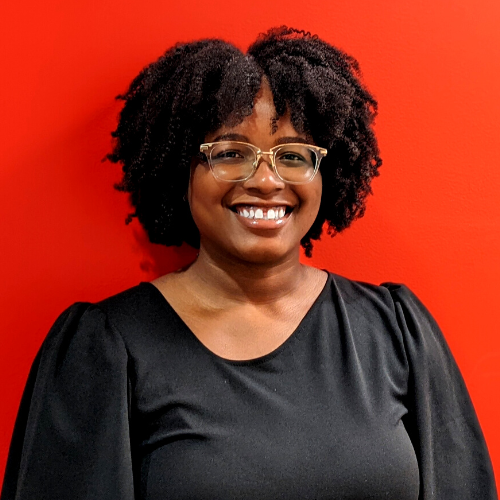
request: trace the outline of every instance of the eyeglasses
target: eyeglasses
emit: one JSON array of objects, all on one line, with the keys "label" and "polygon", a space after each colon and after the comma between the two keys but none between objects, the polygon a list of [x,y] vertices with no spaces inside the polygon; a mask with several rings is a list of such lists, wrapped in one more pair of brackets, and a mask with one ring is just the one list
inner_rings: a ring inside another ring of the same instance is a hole
[{"label": "eyeglasses", "polygon": [[312,181],[318,170],[321,159],[327,154],[327,149],[311,145],[299,143],[294,143],[279,145],[271,148],[269,152],[264,152],[252,144],[234,141],[223,141],[219,142],[200,144],[200,152],[204,153],[215,178],[222,181],[235,182],[245,181],[252,177],[257,169],[261,158],[266,154],[270,159],[270,163],[273,171],[280,180],[291,184],[304,184]]}]

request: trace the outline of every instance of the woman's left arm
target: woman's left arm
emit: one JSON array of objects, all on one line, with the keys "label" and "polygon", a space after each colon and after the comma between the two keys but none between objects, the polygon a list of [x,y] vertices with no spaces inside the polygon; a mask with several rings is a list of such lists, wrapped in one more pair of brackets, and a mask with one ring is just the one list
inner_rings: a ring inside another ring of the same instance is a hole
[{"label": "woman's left arm", "polygon": [[420,469],[420,500],[496,500],[497,495],[492,467],[485,441],[473,406],[462,376],[437,323],[419,299],[404,285],[385,283],[394,301],[396,317],[403,336],[409,368],[408,392],[406,404],[409,413],[402,419],[415,449]]}]

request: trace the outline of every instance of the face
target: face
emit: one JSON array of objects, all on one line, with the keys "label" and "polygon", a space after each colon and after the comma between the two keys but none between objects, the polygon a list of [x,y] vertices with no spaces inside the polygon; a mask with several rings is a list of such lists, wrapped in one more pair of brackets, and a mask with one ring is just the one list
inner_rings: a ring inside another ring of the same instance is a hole
[{"label": "face", "polygon": [[[286,184],[273,173],[268,155],[260,159],[257,170],[251,178],[240,182],[228,182],[215,179],[207,163],[199,163],[192,169],[188,197],[193,218],[200,232],[200,251],[216,252],[219,257],[226,257],[256,263],[271,263],[298,257],[300,242],[312,225],[318,213],[322,191],[322,181],[319,171],[310,183],[299,185]],[[264,82],[257,97],[252,114],[235,127],[223,127],[205,138],[205,142],[216,142],[222,140],[234,140],[250,143],[265,151],[284,142],[294,142],[293,138],[306,141],[306,136],[296,132],[287,114],[279,120],[277,131],[272,135],[271,121],[275,114],[272,94],[268,85]],[[281,215],[271,221],[272,213]],[[252,213],[258,217],[249,218]]]}]

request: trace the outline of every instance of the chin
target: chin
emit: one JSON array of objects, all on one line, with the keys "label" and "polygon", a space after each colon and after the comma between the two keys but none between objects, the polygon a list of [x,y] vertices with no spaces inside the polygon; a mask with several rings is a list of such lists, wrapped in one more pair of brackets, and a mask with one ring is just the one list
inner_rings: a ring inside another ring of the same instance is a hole
[{"label": "chin", "polygon": [[257,245],[243,249],[237,249],[235,253],[238,258],[250,264],[268,264],[270,265],[278,263],[288,258],[296,252],[293,249],[287,248],[279,244],[260,244],[262,245]]}]

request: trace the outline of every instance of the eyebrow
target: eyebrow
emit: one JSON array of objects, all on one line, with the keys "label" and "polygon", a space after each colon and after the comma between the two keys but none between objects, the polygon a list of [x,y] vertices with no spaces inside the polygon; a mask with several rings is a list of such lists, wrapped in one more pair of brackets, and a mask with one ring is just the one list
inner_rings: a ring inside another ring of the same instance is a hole
[{"label": "eyebrow", "polygon": [[276,144],[279,145],[279,144],[296,143],[308,144],[312,143],[308,140],[300,137],[284,137],[277,139]]},{"label": "eyebrow", "polygon": [[249,142],[248,138],[245,136],[240,134],[232,133],[226,133],[228,134],[223,134],[218,136],[210,142],[215,142],[227,140],[232,141]]},{"label": "eyebrow", "polygon": [[[251,141],[245,136],[240,134],[232,133],[223,134],[216,137],[212,142],[224,141],[224,140],[244,142],[251,144]],[[291,143],[295,143],[310,144],[311,142],[306,139],[300,137],[292,136],[287,137],[281,137],[276,140],[276,145]]]}]

